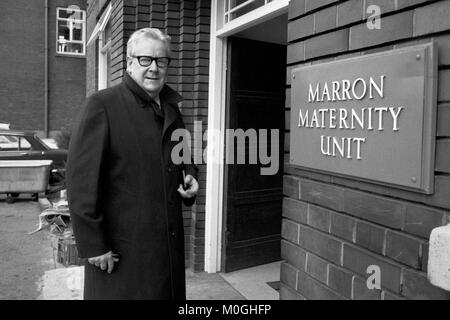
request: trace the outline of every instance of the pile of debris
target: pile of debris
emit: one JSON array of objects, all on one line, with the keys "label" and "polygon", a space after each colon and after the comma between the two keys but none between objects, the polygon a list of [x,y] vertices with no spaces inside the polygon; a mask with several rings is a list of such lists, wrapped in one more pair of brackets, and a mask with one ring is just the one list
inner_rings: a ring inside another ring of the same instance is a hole
[{"label": "pile of debris", "polygon": [[84,265],[84,259],[79,258],[73,233],[70,217],[70,213],[67,201],[65,195],[65,190],[61,190],[61,197],[58,201],[50,202],[50,204],[47,208],[43,210],[39,216],[39,223],[37,229],[29,233],[30,235],[45,229],[49,231],[53,250],[56,252],[55,258],[56,262],[61,264],[67,267],[73,265]]}]

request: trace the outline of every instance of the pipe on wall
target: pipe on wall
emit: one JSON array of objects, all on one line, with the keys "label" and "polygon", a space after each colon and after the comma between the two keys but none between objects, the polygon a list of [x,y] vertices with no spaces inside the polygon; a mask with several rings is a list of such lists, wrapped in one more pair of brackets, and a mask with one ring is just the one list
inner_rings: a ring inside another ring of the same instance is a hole
[{"label": "pipe on wall", "polygon": [[45,40],[44,47],[45,47],[44,54],[44,129],[45,137],[49,137],[49,106],[48,102],[49,98],[49,93],[48,86],[49,88],[48,80],[49,82],[48,75],[48,58],[49,54],[48,52],[49,48],[48,41],[48,12],[49,7],[48,4],[48,0],[45,0],[45,24],[44,29],[45,37],[44,35]]}]

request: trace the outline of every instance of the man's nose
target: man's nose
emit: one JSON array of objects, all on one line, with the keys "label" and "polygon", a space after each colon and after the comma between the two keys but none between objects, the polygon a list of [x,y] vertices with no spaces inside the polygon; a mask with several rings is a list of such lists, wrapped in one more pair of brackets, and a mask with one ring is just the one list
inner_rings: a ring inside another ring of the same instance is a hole
[{"label": "man's nose", "polygon": [[158,67],[156,63],[156,59],[155,61],[154,59],[149,67],[149,70],[154,72],[158,71]]}]

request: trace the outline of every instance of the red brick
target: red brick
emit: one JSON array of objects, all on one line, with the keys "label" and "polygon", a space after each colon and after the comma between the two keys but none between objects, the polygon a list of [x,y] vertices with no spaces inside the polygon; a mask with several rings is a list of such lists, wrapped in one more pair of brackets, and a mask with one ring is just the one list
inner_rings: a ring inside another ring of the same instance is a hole
[{"label": "red brick", "polygon": [[360,278],[355,276],[353,279],[353,299],[356,300],[381,300],[381,290],[377,289],[369,289],[367,286],[366,280]]},{"label": "red brick", "polygon": [[284,197],[283,200],[283,217],[285,217],[294,221],[301,223],[306,224],[307,220],[307,211],[308,207],[307,204],[301,201],[288,198]]},{"label": "red brick", "polygon": [[355,241],[358,245],[380,254],[382,254],[384,247],[385,233],[386,229],[377,226],[373,224],[367,223],[361,221],[357,221],[356,226],[356,234]]},{"label": "red brick", "polygon": [[291,90],[290,88],[286,88],[285,95],[286,96],[285,105],[286,108],[290,109],[291,103]]},{"label": "red brick", "polygon": [[282,222],[282,228],[281,232],[282,238],[287,240],[295,244],[298,244],[299,234],[298,236],[299,230],[299,225],[290,221],[290,220],[283,219]]},{"label": "red brick", "polygon": [[308,205],[307,216],[307,224],[317,229],[319,229],[325,232],[329,232],[330,230],[330,225],[331,215],[329,210],[313,205],[309,204],[311,205]]},{"label": "red brick", "polygon": [[308,299],[315,300],[343,300],[344,298],[329,288],[325,285],[314,279],[304,272],[298,271],[297,291],[302,295]]},{"label": "red brick", "polygon": [[288,64],[296,62],[300,62],[304,60],[305,59],[304,50],[304,43],[302,42],[295,42],[297,43],[290,44],[288,45],[287,50],[287,62]]},{"label": "red brick", "polygon": [[450,86],[450,70],[441,70],[439,71],[438,80],[438,100],[439,102],[446,101],[450,101],[450,90],[448,89]]},{"label": "red brick", "polygon": [[433,195],[425,198],[424,202],[428,204],[450,209],[450,197],[448,196],[450,193],[450,177],[446,176],[436,175],[435,178],[435,191]]},{"label": "red brick", "polygon": [[338,267],[332,264],[329,264],[328,282],[328,286],[346,298],[351,299],[352,289],[352,284],[353,274],[347,270]]},{"label": "red brick", "polygon": [[330,232],[335,235],[351,242],[353,242],[354,233],[356,224],[355,219],[338,213],[333,212],[331,215],[331,223]]},{"label": "red brick", "polygon": [[377,47],[362,51],[363,55],[364,55],[375,53],[384,52],[389,51],[394,49],[394,45],[389,45],[385,46]]},{"label": "red brick", "polygon": [[421,270],[425,272],[427,272],[428,268],[429,249],[429,243],[426,243],[422,245],[422,251],[421,262],[422,266]]},{"label": "red brick", "polygon": [[291,243],[284,240],[282,240],[281,243],[281,258],[285,260],[289,264],[293,266],[297,269],[303,271],[305,271],[306,265],[306,251],[299,247]]},{"label": "red brick", "polygon": [[444,216],[445,212],[440,210],[434,209],[429,207],[411,204],[406,204],[406,214],[404,231],[428,239],[431,232],[431,230],[444,224]]},{"label": "red brick", "polygon": [[287,196],[296,199],[300,198],[299,197],[299,179],[295,177],[286,175],[284,175],[283,178],[283,194]]},{"label": "red brick", "polygon": [[286,131],[290,130],[290,112],[291,114],[290,110],[285,110],[285,129]]},{"label": "red brick", "polygon": [[356,216],[379,224],[398,229],[403,228],[404,216],[404,206],[399,202],[380,197],[366,193],[346,189],[344,193],[344,211]]},{"label": "red brick", "polygon": [[415,268],[420,268],[420,252],[421,242],[415,238],[399,233],[388,230],[386,234],[386,256]]},{"label": "red brick", "polygon": [[372,14],[371,11],[368,15],[367,10],[367,8],[371,5],[375,5],[379,7],[381,12],[381,15],[383,15],[390,12],[395,10],[395,1],[389,0],[366,0],[365,4],[364,15],[364,19],[366,19]]},{"label": "red brick", "polygon": [[440,137],[450,137],[450,104],[442,104],[438,106],[437,117],[437,136]]},{"label": "red brick", "polygon": [[386,291],[382,291],[381,295],[381,299],[384,300],[405,300],[407,299],[400,297],[402,296],[396,295]]},{"label": "red brick", "polygon": [[285,153],[289,153],[290,147],[290,132],[285,132],[284,137],[284,144],[283,149]]},{"label": "red brick", "polygon": [[297,283],[297,273],[298,271],[292,266],[284,262],[281,263],[280,272],[280,279],[281,283],[282,283],[293,289],[296,289]]},{"label": "red brick", "polygon": [[339,0],[306,0],[306,5],[305,10],[306,12],[314,10],[325,6],[338,1]]},{"label": "red brick", "polygon": [[303,14],[305,11],[305,0],[292,0],[290,1],[289,2],[289,8],[288,19],[292,19],[298,16]]},{"label": "red brick", "polygon": [[288,287],[282,284],[281,283],[279,295],[281,301],[282,300],[305,300],[305,298],[296,291],[295,291]]},{"label": "red brick", "polygon": [[314,34],[320,33],[329,30],[336,28],[336,26],[337,6],[333,6],[320,11],[319,11],[314,14]]},{"label": "red brick", "polygon": [[341,264],[342,243],[331,236],[320,232],[305,226],[301,225],[300,228],[300,240],[299,245],[309,251],[323,258],[336,264]]},{"label": "red brick", "polygon": [[381,29],[369,29],[365,23],[350,27],[350,49],[352,50],[359,49],[397,40],[408,38],[412,36],[413,28],[413,12],[402,12],[404,13],[397,14],[382,18],[381,23]]},{"label": "red brick", "polygon": [[403,278],[402,295],[410,299],[425,300],[423,299],[442,300],[450,300],[450,292],[444,290],[432,285],[428,280],[426,274],[421,272],[414,271],[409,269],[403,269]]},{"label": "red brick", "polygon": [[[352,179],[335,176],[332,177],[333,182],[344,187],[361,189],[367,193],[370,192],[376,193],[388,197],[394,197],[409,201],[418,202],[432,206],[439,207],[445,209],[450,209],[450,197],[448,196],[450,193],[450,176],[435,174],[435,189],[433,194],[429,195],[421,194],[416,192],[412,192],[394,188],[388,188],[384,186],[362,182]],[[297,167],[285,164],[284,169],[285,173],[300,175],[306,178],[310,178],[328,183],[331,179],[331,175],[326,175],[304,170]],[[390,220],[388,215],[386,221]],[[362,202],[361,205],[365,206]]]},{"label": "red brick", "polygon": [[328,265],[328,263],[324,260],[310,253],[307,253],[306,258],[306,272],[316,279],[320,281],[325,284],[327,283]]},{"label": "red brick", "polygon": [[362,20],[363,18],[363,13],[364,9],[363,7],[364,1],[356,0],[352,0],[341,3],[337,6],[337,25],[338,27]]},{"label": "red brick", "polygon": [[418,36],[448,30],[450,29],[450,1],[440,1],[429,5],[415,9],[415,17],[414,36]]},{"label": "red brick", "polygon": [[441,36],[434,38],[436,45],[437,43],[438,51],[438,60],[439,66],[450,65],[450,35],[443,35],[445,36]]},{"label": "red brick", "polygon": [[381,273],[381,286],[395,292],[400,293],[400,286],[401,268],[380,256],[368,252],[350,245],[344,244],[343,265],[346,268],[351,270],[364,277],[368,277],[367,268],[371,265],[375,265],[380,267]]},{"label": "red brick", "polygon": [[398,9],[402,9],[408,7],[420,4],[422,3],[434,1],[435,0],[397,0],[397,7]]},{"label": "red brick", "polygon": [[313,15],[309,15],[293,21],[288,23],[288,41],[290,42],[295,40],[304,38],[312,35],[313,34],[314,26],[314,17]]},{"label": "red brick", "polygon": [[310,180],[306,180],[302,179],[300,182],[301,194],[301,199],[305,201],[309,202],[325,207],[335,210],[342,211],[343,207],[343,201],[344,189],[339,187],[323,183],[318,182],[314,182]]},{"label": "red brick", "polygon": [[309,59],[331,54],[334,54],[342,52],[347,51],[349,47],[349,29],[343,29],[341,30],[335,31],[328,33],[309,39],[305,40],[305,59]]}]

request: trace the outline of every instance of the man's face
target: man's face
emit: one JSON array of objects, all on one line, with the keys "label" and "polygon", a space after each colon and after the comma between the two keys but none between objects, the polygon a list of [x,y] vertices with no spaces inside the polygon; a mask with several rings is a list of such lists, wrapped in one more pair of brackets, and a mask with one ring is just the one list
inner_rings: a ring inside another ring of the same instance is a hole
[{"label": "man's face", "polygon": [[167,80],[167,67],[164,68],[158,67],[155,60],[147,67],[143,67],[140,65],[137,57],[142,56],[150,56],[155,58],[160,57],[167,57],[167,48],[165,43],[159,40],[150,39],[146,38],[142,38],[135,44],[134,48],[133,57],[129,57],[127,63],[127,70],[136,83],[149,93],[149,95],[153,97],[157,96]]}]

